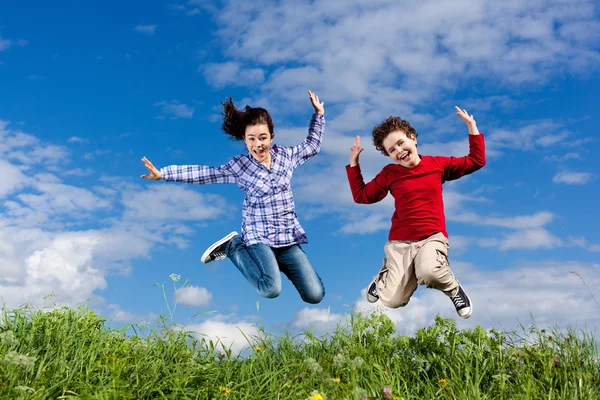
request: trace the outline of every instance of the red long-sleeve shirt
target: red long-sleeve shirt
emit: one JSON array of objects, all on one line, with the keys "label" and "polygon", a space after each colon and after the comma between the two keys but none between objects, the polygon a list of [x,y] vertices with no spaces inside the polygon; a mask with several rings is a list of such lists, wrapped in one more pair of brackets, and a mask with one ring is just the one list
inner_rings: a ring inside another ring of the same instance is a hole
[{"label": "red long-sleeve shirt", "polygon": [[407,168],[397,164],[389,164],[371,181],[365,185],[359,166],[352,167],[348,165],[346,169],[355,203],[370,204],[378,202],[387,196],[389,190],[395,200],[395,211],[391,219],[391,227],[388,238],[390,240],[416,241],[424,239],[436,233],[441,232],[447,237],[446,225],[442,193],[442,184],[447,181],[454,180],[471,173],[483,167],[486,163],[484,137],[482,133],[478,135],[469,135],[469,155],[464,157],[422,156],[419,164],[412,168]]}]

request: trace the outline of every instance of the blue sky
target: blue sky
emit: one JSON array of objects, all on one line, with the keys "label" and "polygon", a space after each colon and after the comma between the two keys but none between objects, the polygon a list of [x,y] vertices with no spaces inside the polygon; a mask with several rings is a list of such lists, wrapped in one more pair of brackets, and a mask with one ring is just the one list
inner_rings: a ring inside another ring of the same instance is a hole
[{"label": "blue sky", "polygon": [[[600,52],[598,7],[593,1],[536,0],[528,2],[458,1],[379,1],[218,2],[192,0],[178,3],[161,2],[84,4],[72,1],[50,7],[44,2],[3,2],[0,11],[0,295],[9,308],[28,302],[43,304],[43,297],[53,291],[58,304],[74,305],[86,302],[114,325],[154,320],[165,308],[162,293],[153,283],[167,283],[169,301],[174,298],[170,273],[178,274],[191,285],[180,293],[175,319],[182,324],[197,311],[215,311],[192,319],[188,327],[210,336],[218,334],[238,348],[244,345],[237,328],[254,335],[257,321],[273,333],[312,327],[319,333],[328,330],[351,309],[373,309],[364,300],[364,288],[379,269],[394,204],[390,196],[378,205],[354,205],[344,172],[354,135],[360,135],[365,149],[360,158],[365,177],[370,180],[388,161],[371,146],[370,129],[391,114],[408,119],[417,130],[422,155],[467,155],[467,129],[453,111],[455,103],[473,113],[486,139],[488,162],[484,170],[444,186],[452,268],[474,301],[474,315],[458,326],[513,327],[534,317],[540,325],[598,326],[600,312],[588,289],[600,300],[598,181],[597,135]],[[231,95],[238,105],[266,106],[275,121],[275,144],[296,145],[305,137],[312,110],[306,91],[310,88],[325,101],[327,124],[321,153],[295,172],[293,186],[299,218],[309,237],[305,250],[326,285],[326,298],[318,305],[306,305],[286,279],[281,296],[273,300],[261,299],[228,260],[204,266],[198,258],[210,243],[240,226],[243,193],[234,185],[197,186],[140,180],[145,155],[157,166],[176,164],[220,165],[245,149],[220,132],[220,101]],[[403,334],[430,323],[436,314],[455,317],[451,302],[440,293],[420,287],[406,308],[386,311]]]}]

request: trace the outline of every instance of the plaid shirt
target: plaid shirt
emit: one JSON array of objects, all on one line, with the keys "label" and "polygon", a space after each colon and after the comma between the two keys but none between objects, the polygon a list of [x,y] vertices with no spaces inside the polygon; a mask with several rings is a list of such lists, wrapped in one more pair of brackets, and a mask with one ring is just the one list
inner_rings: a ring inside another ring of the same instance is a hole
[{"label": "plaid shirt", "polygon": [[297,218],[290,182],[294,169],[317,154],[320,150],[325,122],[324,115],[314,113],[311,119],[307,138],[297,146],[287,147],[272,146],[271,151],[272,160],[270,169],[257,161],[249,154],[238,155],[220,167],[214,167],[194,165],[168,166],[160,169],[162,177],[165,181],[173,181],[200,184],[223,183],[236,183],[246,194],[242,208],[242,237],[247,245],[262,243],[274,247],[283,247],[307,242],[307,237]]}]

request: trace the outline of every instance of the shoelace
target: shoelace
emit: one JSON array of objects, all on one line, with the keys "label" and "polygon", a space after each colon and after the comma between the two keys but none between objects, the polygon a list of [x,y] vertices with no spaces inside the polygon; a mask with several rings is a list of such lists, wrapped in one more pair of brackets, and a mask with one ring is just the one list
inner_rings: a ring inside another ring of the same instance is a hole
[{"label": "shoelace", "polygon": [[466,306],[466,302],[458,292],[455,296],[451,297],[451,299],[453,302],[456,308],[461,308]]},{"label": "shoelace", "polygon": [[221,257],[225,257],[226,255],[224,251],[219,251],[212,253],[213,259],[216,259]]}]

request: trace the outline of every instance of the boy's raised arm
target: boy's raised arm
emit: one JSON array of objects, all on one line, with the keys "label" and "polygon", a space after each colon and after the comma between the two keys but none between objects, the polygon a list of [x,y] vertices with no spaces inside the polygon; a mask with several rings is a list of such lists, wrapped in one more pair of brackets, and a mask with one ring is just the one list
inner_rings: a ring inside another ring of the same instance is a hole
[{"label": "boy's raised arm", "polygon": [[385,181],[386,181],[385,175],[383,171],[376,176],[371,182],[365,184],[360,168],[359,161],[359,155],[364,149],[360,147],[360,137],[356,136],[354,144],[350,151],[350,163],[346,168],[347,175],[354,201],[361,204],[369,204],[378,202],[385,198],[388,192]]},{"label": "boy's raised arm", "polygon": [[469,135],[478,135],[480,134],[476,124],[476,122],[472,114],[470,116],[468,113],[465,109],[462,109],[457,106],[455,106],[456,112],[457,110],[456,114],[464,121],[468,128],[468,131]]},{"label": "boy's raised arm", "polygon": [[360,136],[356,136],[355,141],[353,147],[351,147],[350,152],[350,166],[353,167],[358,166],[359,162],[359,156],[360,154],[364,149],[360,147]]},{"label": "boy's raised arm", "polygon": [[474,117],[465,110],[455,106],[456,114],[464,121],[468,128],[469,138],[469,154],[464,157],[449,157],[444,172],[444,181],[454,180],[481,169],[486,163],[484,135],[479,133]]}]

